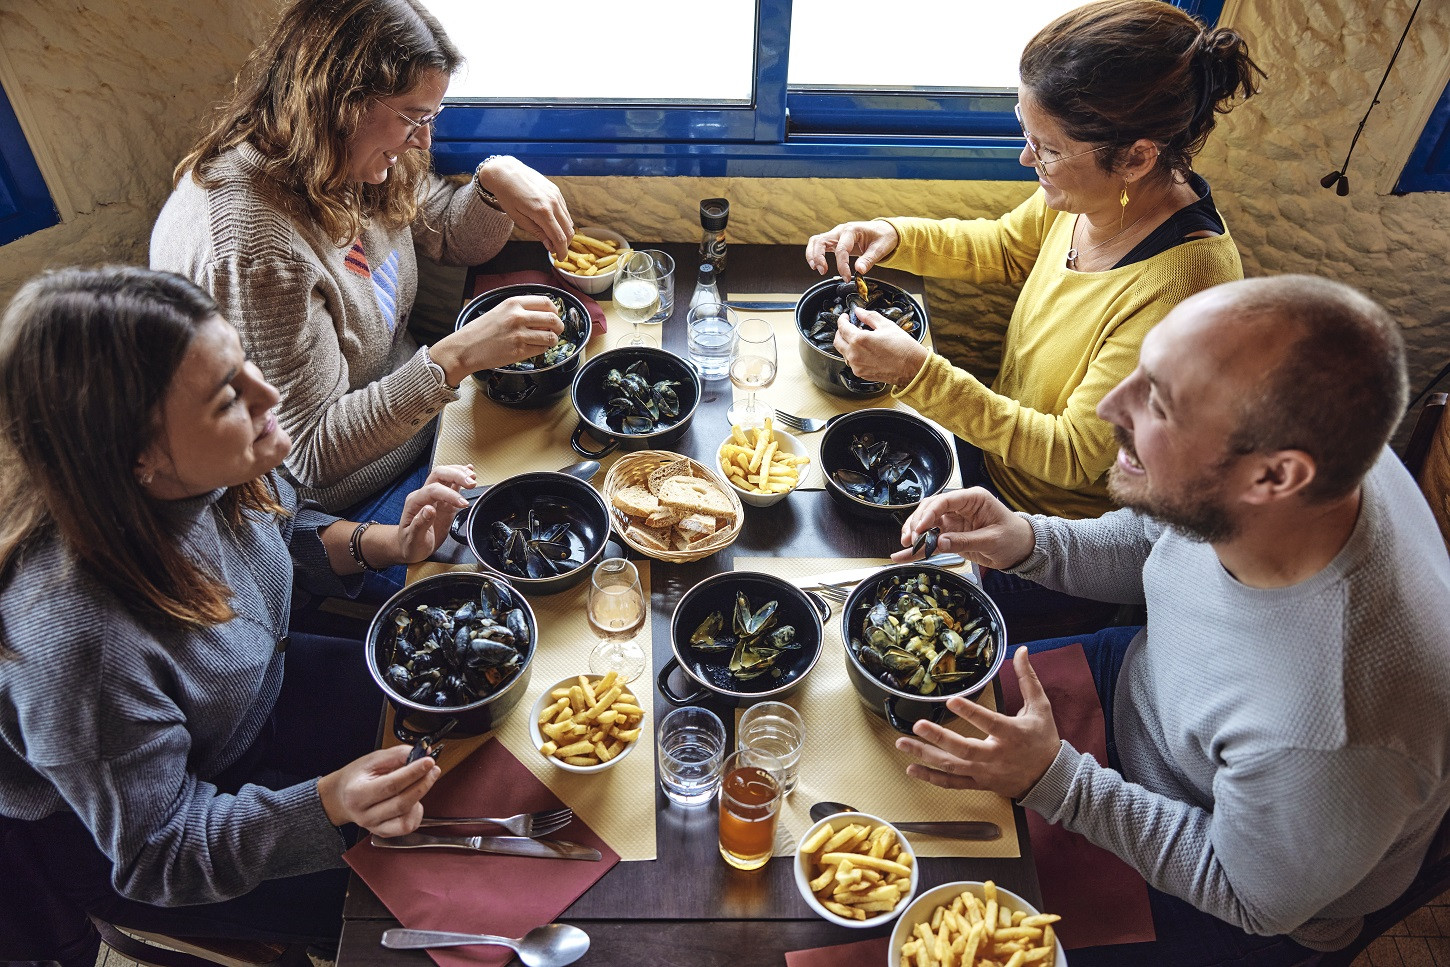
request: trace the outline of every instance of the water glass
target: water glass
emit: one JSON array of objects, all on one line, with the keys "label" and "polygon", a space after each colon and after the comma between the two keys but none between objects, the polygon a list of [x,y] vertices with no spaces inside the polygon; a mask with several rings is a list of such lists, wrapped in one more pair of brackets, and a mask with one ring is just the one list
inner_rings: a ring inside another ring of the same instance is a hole
[{"label": "water glass", "polygon": [[780,760],[766,752],[754,749],[743,749],[732,753],[725,761],[722,771],[719,813],[719,850],[727,863],[741,870],[755,870],[765,865],[772,856],[777,822],[782,797]]},{"label": "water glass", "polygon": [[683,706],[672,711],[657,725],[658,765],[662,789],[671,802],[684,807],[709,803],[720,783],[720,769],[725,747],[725,731],[722,721],[710,710],[696,706]]},{"label": "water glass", "polygon": [[734,311],[721,303],[700,303],[690,308],[687,318],[687,342],[689,359],[699,370],[703,380],[719,380],[727,377],[734,350],[739,323]]},{"label": "water glass", "polygon": [[736,728],[738,749],[751,748],[771,754],[780,760],[782,767],[782,794],[787,795],[794,791],[798,782],[798,768],[805,734],[800,714],[792,706],[779,702],[763,702],[751,706],[741,715]]},{"label": "water glass", "polygon": [[650,249],[641,251],[653,261],[655,269],[655,279],[659,294],[659,309],[645,322],[651,324],[663,323],[671,317],[674,304],[674,280],[675,262],[667,252]]}]

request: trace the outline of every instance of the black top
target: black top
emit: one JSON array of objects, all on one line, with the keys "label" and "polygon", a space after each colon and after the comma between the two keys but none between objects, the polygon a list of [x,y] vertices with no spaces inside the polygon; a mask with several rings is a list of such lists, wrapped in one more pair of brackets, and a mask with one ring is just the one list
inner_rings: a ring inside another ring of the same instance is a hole
[{"label": "black top", "polygon": [[1199,174],[1189,172],[1188,183],[1199,197],[1198,201],[1178,210],[1156,228],[1116,264],[1114,268],[1145,261],[1171,248],[1192,240],[1189,236],[1204,231],[1217,235],[1225,232],[1225,226],[1214,205],[1208,183]]}]

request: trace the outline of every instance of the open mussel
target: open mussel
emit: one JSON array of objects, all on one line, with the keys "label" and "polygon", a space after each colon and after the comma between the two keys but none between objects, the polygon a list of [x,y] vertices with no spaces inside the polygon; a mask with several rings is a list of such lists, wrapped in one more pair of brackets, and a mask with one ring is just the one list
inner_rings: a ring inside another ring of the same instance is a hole
[{"label": "open mussel", "polygon": [[805,337],[819,349],[839,357],[834,345],[838,318],[844,314],[857,325],[861,325],[853,310],[858,307],[879,313],[915,336],[921,326],[910,299],[857,274],[851,281],[840,283],[819,310],[815,318],[805,330]]},{"label": "open mussel", "polygon": [[881,682],[893,688],[925,696],[958,691],[990,672],[999,646],[987,617],[966,593],[941,580],[939,576],[924,572],[906,577],[897,574],[882,583],[871,600],[860,601],[852,615],[849,647],[862,667]]},{"label": "open mussel", "polygon": [[487,584],[476,598],[456,599],[442,606],[422,604],[410,610],[395,608],[381,640],[383,679],[390,689],[414,702],[435,708],[451,708],[470,704],[493,693],[515,677],[523,667],[530,638],[529,622],[521,609],[506,607],[497,590]]},{"label": "open mussel", "polygon": [[651,381],[647,362],[637,359],[623,370],[611,369],[604,376],[606,421],[611,428],[623,433],[637,435],[650,433],[673,424],[680,416],[681,405],[678,393],[680,382],[666,379]]},{"label": "open mussel", "polygon": [[[739,685],[767,675],[778,680],[785,672],[777,663],[782,654],[802,648],[794,626],[778,624],[779,601],[771,600],[754,609],[745,593],[737,591],[734,606],[728,618],[724,611],[713,612],[705,617],[690,636],[689,647],[703,657],[701,668],[712,668],[711,676],[725,678],[712,670],[721,667],[729,676],[728,689],[737,690]],[[730,657],[722,667],[718,661],[728,650]]]},{"label": "open mussel", "polygon": [[528,371],[554,366],[578,352],[586,338],[590,328],[585,314],[576,306],[570,305],[556,295],[547,296],[563,325],[563,330],[556,343],[547,350],[521,361],[498,368],[507,370]]},{"label": "open mussel", "polygon": [[914,458],[907,452],[895,449],[888,440],[879,438],[870,432],[853,437],[849,449],[858,466],[836,469],[831,475],[833,481],[850,495],[874,504],[885,505],[913,503],[921,499],[923,488],[920,477],[914,467]]},{"label": "open mussel", "polygon": [[566,573],[583,565],[588,555],[582,536],[576,533],[567,505],[553,497],[541,497],[534,500],[526,512],[512,514],[491,524],[488,544],[498,561],[498,569],[516,577],[542,579]]}]

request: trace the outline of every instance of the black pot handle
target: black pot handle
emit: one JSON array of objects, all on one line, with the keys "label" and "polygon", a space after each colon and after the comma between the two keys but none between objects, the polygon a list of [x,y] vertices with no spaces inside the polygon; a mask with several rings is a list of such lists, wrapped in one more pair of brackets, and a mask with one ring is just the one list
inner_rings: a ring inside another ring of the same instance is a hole
[{"label": "black pot handle", "polygon": [[817,612],[823,622],[829,622],[831,611],[831,606],[824,596],[815,591],[807,590],[803,592],[812,606]]},{"label": "black pot handle", "polygon": [[[883,702],[883,708],[886,719],[896,731],[906,735],[915,736],[911,727],[912,723],[903,722],[897,715],[895,709],[896,697],[888,696]],[[922,716],[939,725],[947,710],[944,703],[935,705],[930,715]]]},{"label": "black pot handle", "polygon": [[570,443],[575,452],[587,458],[597,460],[611,453],[618,447],[620,442],[618,439],[610,438],[610,442],[603,448],[597,451],[592,451],[582,446],[581,439],[586,430],[586,425],[582,420],[571,435]]},{"label": "black pot handle", "polygon": [[[434,729],[428,731],[420,731],[407,725],[406,721],[408,713],[394,702],[393,706],[394,714],[394,735],[402,742],[413,744],[428,739],[442,728]],[[442,723],[450,731],[456,720],[451,718]]]},{"label": "black pot handle", "polygon": [[844,367],[837,377],[837,381],[846,388],[854,393],[869,394],[879,394],[885,386],[885,383],[863,380],[859,377],[848,367]]},{"label": "black pot handle", "polygon": [[677,705],[687,705],[694,704],[709,695],[709,690],[702,686],[687,696],[682,696],[676,693],[669,684],[671,673],[677,668],[681,667],[677,656],[673,656],[665,663],[657,677],[657,685],[660,692],[667,700]]},{"label": "black pot handle", "polygon": [[490,487],[482,486],[473,488],[467,488],[458,492],[468,502],[468,507],[456,514],[450,523],[449,530],[450,536],[461,545],[468,546],[468,536],[473,508],[477,502]]},{"label": "black pot handle", "polygon": [[494,401],[507,404],[517,404],[522,403],[532,397],[538,388],[538,380],[528,381],[519,392],[509,393],[503,390],[500,385],[501,381],[491,377],[487,387],[487,395]]}]

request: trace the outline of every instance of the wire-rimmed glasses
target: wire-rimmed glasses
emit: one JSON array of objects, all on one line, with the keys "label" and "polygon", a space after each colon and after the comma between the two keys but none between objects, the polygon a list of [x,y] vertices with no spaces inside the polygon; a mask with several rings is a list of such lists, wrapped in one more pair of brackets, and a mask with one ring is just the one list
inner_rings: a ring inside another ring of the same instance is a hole
[{"label": "wire-rimmed glasses", "polygon": [[1022,119],[1020,105],[1014,105],[1014,113],[1021,129],[1028,150],[1031,154],[1033,161],[1033,165],[1038,172],[1045,177],[1049,174],[1049,166],[1055,164],[1104,150],[1111,146],[1103,145],[1070,155],[1050,158],[1044,158],[1033,137],[1026,129]]},{"label": "wire-rimmed glasses", "polygon": [[410,140],[419,129],[426,126],[431,130],[437,119],[447,105],[442,105],[434,112],[421,118],[415,119],[391,107],[380,99],[376,97],[372,99],[405,121],[409,124],[404,140]]}]

